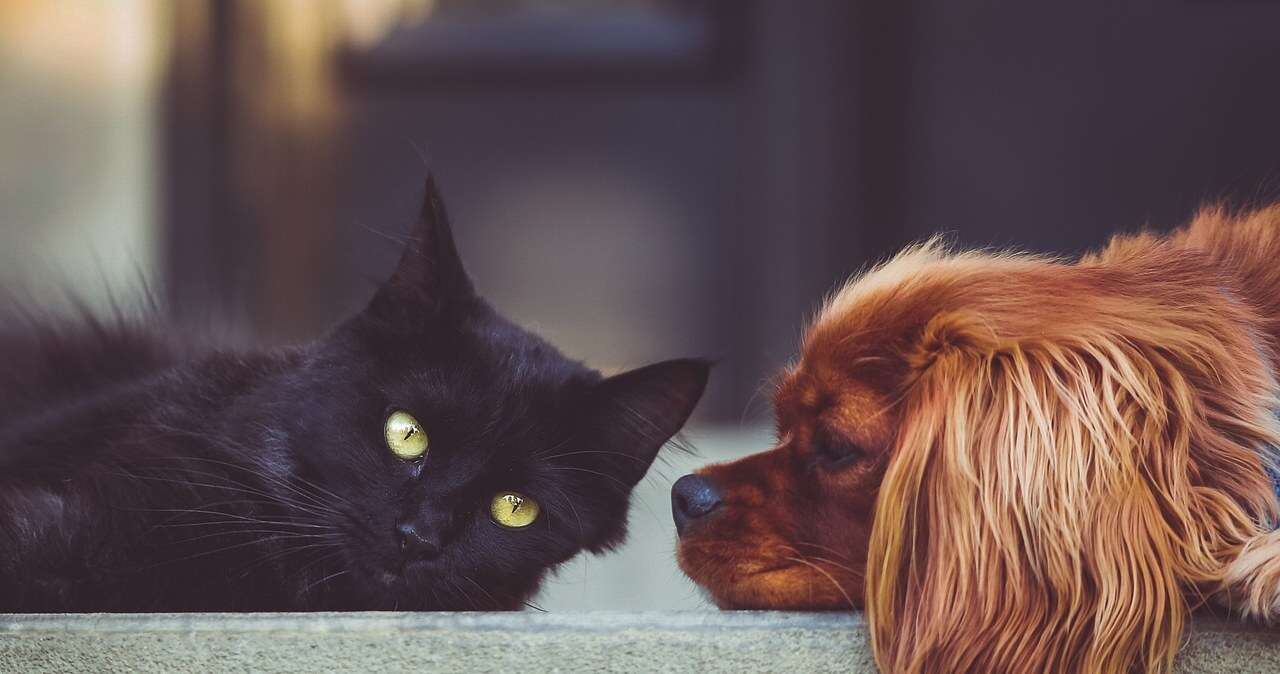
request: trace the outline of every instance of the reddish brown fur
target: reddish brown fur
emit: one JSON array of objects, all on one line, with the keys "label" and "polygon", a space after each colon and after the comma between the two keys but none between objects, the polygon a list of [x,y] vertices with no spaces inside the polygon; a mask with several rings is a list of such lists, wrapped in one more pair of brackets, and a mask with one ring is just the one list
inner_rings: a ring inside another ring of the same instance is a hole
[{"label": "reddish brown fur", "polygon": [[[678,553],[681,567],[724,608],[867,608],[878,661],[887,672],[1169,671],[1188,613],[1210,595],[1246,614],[1268,618],[1280,612],[1280,536],[1271,534],[1279,509],[1265,467],[1280,437],[1274,418],[1280,311],[1280,212],[1279,206],[1242,216],[1210,208],[1173,236],[1117,236],[1105,250],[1073,264],[1031,256],[944,252],[934,243],[911,250],[841,289],[806,335],[799,363],[783,374],[775,399],[779,443],[770,451],[698,471],[718,486],[726,506],[684,535]],[[859,447],[860,457],[836,467],[821,459],[820,443]]]}]

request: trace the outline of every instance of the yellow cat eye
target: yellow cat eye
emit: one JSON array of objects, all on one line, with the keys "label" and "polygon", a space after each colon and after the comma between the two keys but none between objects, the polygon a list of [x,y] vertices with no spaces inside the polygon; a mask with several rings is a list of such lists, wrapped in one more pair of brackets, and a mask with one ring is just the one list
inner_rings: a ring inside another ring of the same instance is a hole
[{"label": "yellow cat eye", "polygon": [[534,499],[516,492],[504,491],[495,495],[492,501],[490,510],[492,518],[496,523],[504,527],[514,529],[523,528],[532,524],[538,518],[540,511],[539,505]]},{"label": "yellow cat eye", "polygon": [[428,437],[418,421],[410,414],[404,411],[395,411],[388,417],[384,428],[385,440],[388,447],[394,455],[403,460],[412,460],[420,458],[428,451]]}]

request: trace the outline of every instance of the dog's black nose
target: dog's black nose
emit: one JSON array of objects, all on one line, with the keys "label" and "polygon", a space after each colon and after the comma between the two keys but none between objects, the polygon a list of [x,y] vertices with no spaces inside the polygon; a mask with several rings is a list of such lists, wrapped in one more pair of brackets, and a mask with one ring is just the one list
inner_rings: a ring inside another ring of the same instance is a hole
[{"label": "dog's black nose", "polygon": [[673,516],[678,532],[681,532],[693,521],[709,514],[718,508],[722,503],[720,495],[712,483],[704,477],[694,474],[681,477],[672,487],[672,506]]},{"label": "dog's black nose", "polygon": [[395,527],[403,554],[407,560],[431,559],[438,556],[443,548],[439,537],[422,531],[412,523],[402,523]]}]

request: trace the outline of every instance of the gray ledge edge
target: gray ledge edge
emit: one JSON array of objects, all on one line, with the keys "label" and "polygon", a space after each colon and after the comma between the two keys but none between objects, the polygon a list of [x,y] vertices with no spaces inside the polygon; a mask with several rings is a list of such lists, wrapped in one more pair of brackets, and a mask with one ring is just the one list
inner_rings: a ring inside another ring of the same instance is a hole
[{"label": "gray ledge edge", "polygon": [[[410,671],[535,673],[540,672],[836,672],[874,672],[864,620],[860,614],[767,612],[639,612],[539,613],[529,611],[504,613],[133,614],[0,615],[0,672],[231,672],[347,672]],[[1176,664],[1177,672],[1280,674],[1280,629],[1210,617],[1197,617]]]}]

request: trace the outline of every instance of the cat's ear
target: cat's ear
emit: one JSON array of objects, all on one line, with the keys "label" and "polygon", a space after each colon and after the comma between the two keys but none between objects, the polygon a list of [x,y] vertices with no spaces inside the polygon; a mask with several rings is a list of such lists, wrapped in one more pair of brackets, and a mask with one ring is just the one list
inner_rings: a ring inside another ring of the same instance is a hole
[{"label": "cat's ear", "polygon": [[424,317],[436,314],[450,304],[474,297],[474,290],[457,250],[444,204],[433,176],[427,175],[425,193],[419,216],[408,238],[397,268],[389,280],[380,287],[365,313],[384,322],[402,323],[407,320],[416,322]]},{"label": "cat's ear", "polygon": [[681,429],[692,413],[706,387],[711,367],[710,361],[699,359],[679,359],[654,364],[607,378],[598,384],[593,396],[596,406],[594,418],[598,434],[608,452],[594,456],[605,458],[622,454],[625,458],[603,462],[598,466],[609,471],[612,477],[631,488],[640,481],[664,444]]}]

